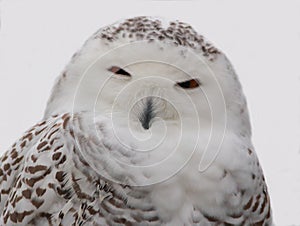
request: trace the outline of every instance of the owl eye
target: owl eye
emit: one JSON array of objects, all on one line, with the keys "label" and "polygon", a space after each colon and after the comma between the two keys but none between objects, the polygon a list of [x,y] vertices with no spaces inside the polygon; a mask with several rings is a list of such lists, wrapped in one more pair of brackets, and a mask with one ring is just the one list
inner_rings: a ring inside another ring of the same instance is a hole
[{"label": "owl eye", "polygon": [[185,89],[190,89],[199,87],[202,84],[198,81],[200,80],[194,79],[190,79],[192,80],[189,80],[181,82],[178,82],[175,84]]},{"label": "owl eye", "polygon": [[114,74],[126,76],[131,77],[131,74],[126,71],[123,69],[117,66],[113,66],[109,68],[108,71],[110,71],[114,73]]}]

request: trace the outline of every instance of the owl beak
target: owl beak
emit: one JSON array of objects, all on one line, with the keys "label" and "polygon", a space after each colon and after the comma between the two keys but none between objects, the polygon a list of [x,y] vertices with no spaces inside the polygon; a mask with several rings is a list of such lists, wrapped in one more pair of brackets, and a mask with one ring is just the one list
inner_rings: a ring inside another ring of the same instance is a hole
[{"label": "owl beak", "polygon": [[142,127],[146,130],[148,130],[151,126],[151,122],[152,120],[155,116],[153,101],[152,97],[147,97],[144,107],[139,117],[139,121],[141,122]]}]

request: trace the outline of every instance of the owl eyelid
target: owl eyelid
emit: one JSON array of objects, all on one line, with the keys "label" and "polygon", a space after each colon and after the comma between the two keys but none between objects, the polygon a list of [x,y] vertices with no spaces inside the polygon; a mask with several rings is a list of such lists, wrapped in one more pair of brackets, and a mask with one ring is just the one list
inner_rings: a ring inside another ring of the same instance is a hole
[{"label": "owl eyelid", "polygon": [[110,66],[112,67],[108,68],[108,71],[115,73],[114,74],[126,76],[131,77],[131,74],[126,71],[123,69],[117,66]]},{"label": "owl eyelid", "polygon": [[198,87],[202,84],[201,83],[198,79],[189,79],[191,80],[187,80],[182,82],[178,82],[177,81],[176,86],[179,86],[184,89],[193,89]]}]

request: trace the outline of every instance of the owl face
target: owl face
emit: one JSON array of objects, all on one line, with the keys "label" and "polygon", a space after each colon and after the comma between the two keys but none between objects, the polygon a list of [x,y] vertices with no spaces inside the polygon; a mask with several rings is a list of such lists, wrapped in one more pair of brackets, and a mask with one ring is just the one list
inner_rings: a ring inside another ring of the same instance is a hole
[{"label": "owl face", "polygon": [[96,33],[87,41],[82,49],[75,55],[55,86],[46,111],[46,116],[64,111],[88,111],[103,115],[112,116],[116,122],[129,126],[135,130],[148,130],[157,123],[161,122],[179,125],[188,123],[192,126],[205,128],[216,127],[229,128],[225,123],[237,127],[242,124],[249,126],[246,105],[240,85],[232,68],[225,56],[209,44],[188,25],[180,22],[171,22],[164,26],[160,21],[145,17],[138,17],[103,28]]},{"label": "owl face", "polygon": [[[210,126],[212,121],[213,114],[215,113],[215,119],[219,118],[220,122],[225,116],[225,108],[223,96],[215,74],[211,71],[210,66],[207,61],[185,47],[179,47],[175,48],[169,43],[140,41],[127,44],[118,44],[117,47],[112,46],[108,51],[95,58],[94,62],[88,66],[86,71],[82,74],[81,79],[74,97],[74,106],[75,112],[82,109],[100,113],[110,115],[124,123],[130,124],[133,128],[146,130],[151,129],[151,126],[162,120],[166,123],[176,124],[187,123],[188,120],[192,125],[200,123],[204,126]],[[104,43],[102,49],[106,47]],[[214,113],[211,108],[214,108]]]}]

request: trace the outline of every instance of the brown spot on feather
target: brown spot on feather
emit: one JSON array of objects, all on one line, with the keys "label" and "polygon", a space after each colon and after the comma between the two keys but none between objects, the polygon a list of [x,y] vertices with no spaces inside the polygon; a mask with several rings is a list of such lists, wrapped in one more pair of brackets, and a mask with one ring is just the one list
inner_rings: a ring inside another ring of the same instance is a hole
[{"label": "brown spot on feather", "polygon": [[28,139],[28,141],[31,141],[33,137],[32,133],[27,133],[25,136],[24,135],[22,139],[25,139],[23,140]]},{"label": "brown spot on feather", "polygon": [[31,203],[38,209],[44,202],[44,200],[39,200],[35,199],[30,201],[32,202]]},{"label": "brown spot on feather", "polygon": [[46,141],[44,141],[38,144],[40,145],[37,146],[37,150],[39,150],[43,148],[48,142]]},{"label": "brown spot on feather", "polygon": [[62,153],[61,152],[57,152],[53,154],[52,159],[53,160],[55,161],[59,159],[60,158]]},{"label": "brown spot on feather", "polygon": [[253,199],[253,197],[251,197],[247,204],[242,208],[245,210],[249,209],[252,205]]},{"label": "brown spot on feather", "polygon": [[37,157],[33,155],[31,155],[31,160],[35,163],[37,161]]},{"label": "brown spot on feather", "polygon": [[15,223],[20,222],[22,222],[25,217],[32,214],[34,212],[32,209],[31,211],[15,212],[11,213],[10,216],[11,221]]},{"label": "brown spot on feather", "polygon": [[63,115],[62,118],[64,122],[63,123],[63,127],[64,129],[71,116],[67,113]]},{"label": "brown spot on feather", "polygon": [[3,162],[7,160],[8,157],[6,152],[2,157],[1,161]]},{"label": "brown spot on feather", "polygon": [[30,199],[31,197],[32,192],[31,191],[30,189],[25,189],[27,190],[23,190],[22,193],[22,194],[25,198]]},{"label": "brown spot on feather", "polygon": [[55,178],[56,176],[56,178],[59,182],[63,182],[64,181],[64,177],[65,173],[62,171],[58,171],[56,174]]},{"label": "brown spot on feather", "polygon": [[46,127],[45,127],[40,130],[35,132],[36,137],[38,135],[46,129]]},{"label": "brown spot on feather", "polygon": [[15,148],[14,148],[11,153],[11,158],[14,159],[18,156],[18,153]]},{"label": "brown spot on feather", "polygon": [[6,163],[3,168],[4,168],[5,172],[6,171],[10,168],[10,164],[8,163]]},{"label": "brown spot on feather", "polygon": [[53,135],[54,134],[60,129],[58,128],[56,129],[49,134],[47,138],[50,139],[51,139],[51,138]]},{"label": "brown spot on feather", "polygon": [[42,121],[41,123],[37,124],[37,126],[41,126],[46,124],[46,121]]},{"label": "brown spot on feather", "polygon": [[249,147],[248,149],[248,154],[251,155],[252,153],[252,151]]},{"label": "brown spot on feather", "polygon": [[41,188],[37,188],[36,191],[37,196],[42,196],[46,191],[46,189]]},{"label": "brown spot on feather", "polygon": [[13,163],[12,164],[13,166],[19,163],[24,157],[25,156],[20,156],[19,158],[15,159]]},{"label": "brown spot on feather", "polygon": [[41,165],[37,165],[35,166],[30,166],[28,167],[28,171],[32,174],[33,174],[39,171],[43,171],[47,169],[47,166]]},{"label": "brown spot on feather", "polygon": [[22,148],[24,148],[26,144],[26,140],[24,141],[20,144],[21,149]]},{"label": "brown spot on feather", "polygon": [[65,145],[61,145],[57,147],[52,151],[55,152],[63,147]]},{"label": "brown spot on feather", "polygon": [[1,189],[1,194],[5,194],[6,195],[10,193],[11,188],[7,188],[9,189]]}]

